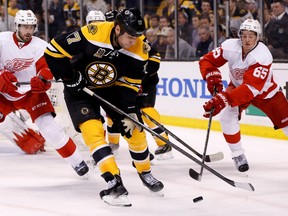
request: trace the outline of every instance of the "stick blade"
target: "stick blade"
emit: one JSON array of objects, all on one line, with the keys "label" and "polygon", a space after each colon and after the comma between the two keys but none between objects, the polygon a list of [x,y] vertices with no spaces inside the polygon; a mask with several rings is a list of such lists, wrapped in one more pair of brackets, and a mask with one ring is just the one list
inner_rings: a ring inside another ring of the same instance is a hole
[{"label": "stick blade", "polygon": [[250,191],[255,191],[255,189],[251,183],[246,183],[238,182],[234,182],[234,186],[238,188],[239,188]]},{"label": "stick blade", "polygon": [[224,156],[223,152],[218,152],[218,153],[207,155],[206,154],[205,161],[206,162],[213,162],[222,160],[224,157]]},{"label": "stick blade", "polygon": [[199,181],[201,181],[201,178],[199,173],[194,170],[194,169],[191,168],[190,167],[189,172],[190,177],[191,177],[196,180]]}]

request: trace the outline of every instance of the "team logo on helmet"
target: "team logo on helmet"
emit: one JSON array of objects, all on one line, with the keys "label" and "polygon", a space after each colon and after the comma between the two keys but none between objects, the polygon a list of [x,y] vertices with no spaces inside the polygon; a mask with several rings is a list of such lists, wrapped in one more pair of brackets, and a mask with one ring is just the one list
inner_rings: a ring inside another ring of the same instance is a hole
[{"label": "team logo on helmet", "polygon": [[115,82],[117,75],[116,67],[108,62],[100,62],[96,61],[98,62],[93,62],[87,66],[86,72],[87,76],[87,79],[93,86],[98,87],[107,87],[111,85]]}]

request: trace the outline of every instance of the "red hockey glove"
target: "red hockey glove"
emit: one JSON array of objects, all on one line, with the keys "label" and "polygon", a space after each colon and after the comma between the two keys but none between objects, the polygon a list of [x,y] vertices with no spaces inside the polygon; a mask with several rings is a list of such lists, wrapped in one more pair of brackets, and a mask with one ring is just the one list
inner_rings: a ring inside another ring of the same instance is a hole
[{"label": "red hockey glove", "polygon": [[31,89],[32,92],[35,93],[41,93],[45,92],[50,89],[51,85],[51,82],[46,81],[41,75],[33,77],[32,77],[30,81]]},{"label": "red hockey glove", "polygon": [[13,82],[17,82],[17,78],[10,72],[6,72],[4,71],[0,76],[0,92],[4,93],[8,93],[8,94],[16,90],[17,90],[17,88],[13,83]]},{"label": "red hockey glove", "polygon": [[218,93],[222,92],[223,88],[222,77],[220,72],[218,71],[215,71],[207,73],[205,78],[207,83],[207,87],[212,96],[213,94],[214,96],[214,89],[215,87],[216,93]]},{"label": "red hockey glove", "polygon": [[202,115],[206,118],[209,118],[210,116],[210,112],[213,107],[214,107],[214,112],[213,110],[212,116],[214,116],[218,114],[223,109],[227,106],[229,105],[228,99],[227,97],[227,93],[225,92],[221,92],[223,93],[219,93],[216,95],[211,99],[203,105],[203,107],[205,111],[204,115]]}]

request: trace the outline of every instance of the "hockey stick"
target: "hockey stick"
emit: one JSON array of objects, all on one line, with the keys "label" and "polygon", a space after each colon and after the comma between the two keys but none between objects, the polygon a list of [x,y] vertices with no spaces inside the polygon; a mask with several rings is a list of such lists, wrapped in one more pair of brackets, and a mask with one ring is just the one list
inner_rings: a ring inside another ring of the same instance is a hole
[{"label": "hockey stick", "polygon": [[[17,87],[20,87],[22,85],[30,85],[30,81],[24,81],[20,82],[16,82],[12,83]],[[60,80],[53,80],[55,79],[47,80],[41,79],[45,84],[45,82],[48,83],[61,83],[64,81]]]},{"label": "hockey stick", "polygon": [[[210,111],[209,115],[208,126],[206,134],[206,138],[203,152],[202,164],[203,164],[205,163],[205,158],[208,146],[208,143],[210,132],[212,121],[213,113],[215,109],[213,106],[212,109]],[[200,173],[199,174],[197,179],[200,181],[201,181],[204,167],[202,166],[204,165],[201,165]],[[216,93],[216,89],[214,86],[214,88],[213,97]],[[189,174],[194,172],[190,172],[190,170],[189,170]]]},{"label": "hockey stick", "polygon": [[[170,141],[166,139],[152,130],[148,127],[137,120],[133,118],[123,111],[104,99],[86,87],[85,86],[82,90],[92,97],[94,97],[112,109],[116,112],[124,116],[143,128],[151,134],[157,137],[168,144],[175,149],[193,161],[199,165],[202,165],[201,161],[194,157],[193,156]],[[255,190],[252,184],[250,183],[242,183],[236,182],[225,177],[219,173],[215,170],[203,163],[203,167],[219,178],[221,179],[230,185],[234,187],[244,189],[249,191],[253,191]]]},{"label": "hockey stick", "polygon": [[[209,115],[208,128],[207,127],[206,137],[204,149],[203,154],[202,163],[199,175],[197,176],[196,176],[198,181],[201,181],[202,176],[204,167],[203,166],[204,162],[205,164],[205,160],[208,144],[208,143],[210,132],[212,120],[212,114],[214,110],[214,108],[212,108]],[[190,167],[189,173],[190,174],[193,172],[190,172],[191,168]]]},{"label": "hockey stick", "polygon": [[205,155],[205,156],[201,154],[194,149],[189,145],[186,143],[176,135],[165,127],[165,126],[156,121],[156,120],[143,111],[140,112],[144,115],[144,116],[150,120],[159,127],[165,132],[171,136],[180,143],[188,149],[199,157],[204,159],[207,162],[212,162],[221,160],[225,157],[224,156],[222,152],[214,153],[216,154]]}]

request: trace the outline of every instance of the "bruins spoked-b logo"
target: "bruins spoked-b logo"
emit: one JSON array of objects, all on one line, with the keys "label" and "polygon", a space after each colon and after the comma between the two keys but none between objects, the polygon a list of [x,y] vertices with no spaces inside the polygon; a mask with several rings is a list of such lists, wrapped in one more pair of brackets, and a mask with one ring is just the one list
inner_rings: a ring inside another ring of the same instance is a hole
[{"label": "bruins spoked-b logo", "polygon": [[108,62],[102,62],[96,61],[98,62],[93,62],[88,65],[86,71],[87,79],[93,86],[98,87],[107,87],[111,85],[115,82],[117,76],[117,72],[114,66]]}]

